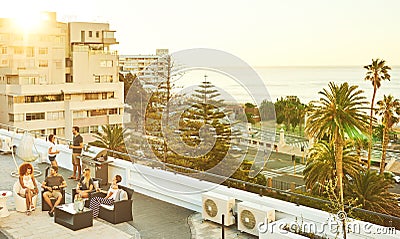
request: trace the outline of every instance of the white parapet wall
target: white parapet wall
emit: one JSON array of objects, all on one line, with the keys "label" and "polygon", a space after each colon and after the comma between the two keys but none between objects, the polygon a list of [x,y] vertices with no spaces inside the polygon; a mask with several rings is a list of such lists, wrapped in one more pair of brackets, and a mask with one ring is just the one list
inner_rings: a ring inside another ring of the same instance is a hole
[{"label": "white parapet wall", "polygon": [[[255,203],[277,210],[277,220],[283,218],[289,219],[295,222],[306,222],[317,227],[322,227],[332,222],[332,215],[327,212],[272,198],[263,196],[237,189],[228,187],[197,179],[184,175],[131,162],[110,157],[113,162],[108,165],[109,183],[113,176],[117,174],[121,175],[123,179],[122,184],[132,188],[137,192],[151,197],[198,212],[202,212],[202,193],[211,191],[215,193],[234,198],[239,201]],[[71,170],[72,169],[71,156],[71,151],[66,144],[57,146],[61,152],[57,157],[58,166]],[[354,224],[360,224],[362,228],[368,228],[368,232],[362,231],[351,235],[347,238],[370,238],[368,233],[383,231],[387,230],[387,228],[364,222],[357,221],[353,221]],[[48,141],[40,139],[35,139],[35,144],[38,151],[47,158]],[[12,137],[12,141],[17,147],[23,135],[13,133],[13,132],[0,129],[0,135]],[[395,230],[389,234],[381,235],[381,238],[400,238],[400,231]],[[335,238],[334,233],[324,232],[323,234],[330,238]]]}]

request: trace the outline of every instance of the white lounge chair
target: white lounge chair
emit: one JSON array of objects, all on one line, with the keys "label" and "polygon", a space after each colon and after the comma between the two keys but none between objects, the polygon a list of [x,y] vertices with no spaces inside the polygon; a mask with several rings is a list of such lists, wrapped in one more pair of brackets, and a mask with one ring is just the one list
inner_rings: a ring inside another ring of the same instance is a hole
[{"label": "white lounge chair", "polygon": [[[13,187],[13,195],[15,202],[16,211],[21,212],[26,212],[27,210],[26,203],[26,199],[18,194],[21,188],[19,181],[16,181]],[[38,195],[36,195],[32,198],[32,202],[35,207],[36,207]]]}]

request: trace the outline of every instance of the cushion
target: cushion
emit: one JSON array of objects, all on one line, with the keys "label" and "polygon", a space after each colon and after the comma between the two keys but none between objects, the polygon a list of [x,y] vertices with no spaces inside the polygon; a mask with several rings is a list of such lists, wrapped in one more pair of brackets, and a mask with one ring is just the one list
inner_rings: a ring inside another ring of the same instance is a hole
[{"label": "cushion", "polygon": [[115,196],[115,201],[114,199],[115,202],[120,201],[120,195],[122,190],[120,189],[118,189]]},{"label": "cushion", "polygon": [[121,191],[119,197],[120,195],[119,199],[120,201],[123,200],[128,200],[128,195],[126,191],[122,190],[119,191]]},{"label": "cushion", "polygon": [[127,192],[121,189],[118,189],[116,193],[115,199],[116,203],[118,201],[124,200],[128,200],[128,196]]},{"label": "cushion", "polygon": [[111,211],[114,210],[114,205],[109,205],[101,204],[100,206],[106,209]]}]

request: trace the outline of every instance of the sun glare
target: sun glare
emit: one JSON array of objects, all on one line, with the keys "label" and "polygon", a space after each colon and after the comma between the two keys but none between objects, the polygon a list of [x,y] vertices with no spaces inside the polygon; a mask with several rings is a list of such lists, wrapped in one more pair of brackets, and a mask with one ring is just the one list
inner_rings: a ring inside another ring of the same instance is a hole
[{"label": "sun glare", "polygon": [[15,24],[18,29],[24,32],[31,32],[35,31],[39,28],[42,21],[47,19],[45,19],[46,16],[38,12],[36,13],[31,12],[27,13],[22,12],[17,15],[16,14],[13,18]]}]

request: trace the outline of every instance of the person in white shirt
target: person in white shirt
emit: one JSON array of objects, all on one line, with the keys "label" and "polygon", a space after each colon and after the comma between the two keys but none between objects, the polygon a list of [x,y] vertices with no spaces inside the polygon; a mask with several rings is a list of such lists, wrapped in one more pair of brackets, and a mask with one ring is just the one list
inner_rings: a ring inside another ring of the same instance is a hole
[{"label": "person in white shirt", "polygon": [[116,175],[113,179],[112,183],[109,189],[105,198],[99,197],[93,197],[90,201],[89,208],[93,210],[93,218],[97,218],[100,210],[100,204],[111,205],[113,205],[114,201],[115,201],[118,190],[118,183],[122,181],[122,177],[120,175]]},{"label": "person in white shirt", "polygon": [[26,205],[27,209],[26,214],[29,216],[34,209],[35,211],[35,205],[34,205],[32,200],[33,196],[37,195],[38,194],[38,190],[35,178],[33,172],[33,166],[29,163],[24,163],[20,165],[19,170],[19,181],[21,188],[19,192],[18,191],[19,195],[26,198]]},{"label": "person in white shirt", "polygon": [[50,144],[49,148],[48,149],[48,157],[51,163],[51,166],[58,166],[56,159],[56,155],[60,153],[60,152],[61,151],[57,150],[55,142],[55,135],[51,134],[48,137]]}]

